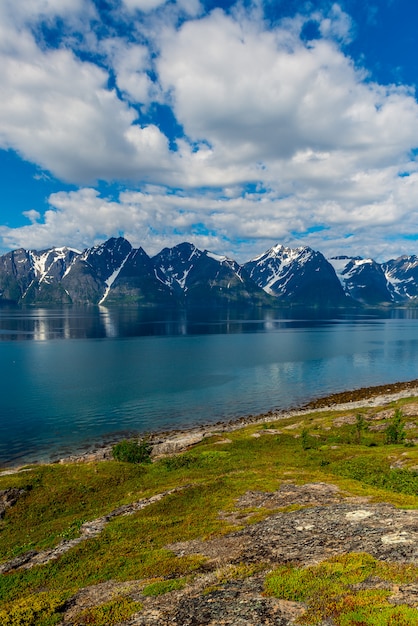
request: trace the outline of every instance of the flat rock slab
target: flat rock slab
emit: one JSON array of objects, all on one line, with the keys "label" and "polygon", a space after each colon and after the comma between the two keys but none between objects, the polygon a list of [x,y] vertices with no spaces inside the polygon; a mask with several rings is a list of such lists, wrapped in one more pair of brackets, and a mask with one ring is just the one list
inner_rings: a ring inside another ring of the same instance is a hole
[{"label": "flat rock slab", "polygon": [[138,626],[154,626],[158,625],[187,626],[288,626],[292,623],[283,614],[280,600],[262,596],[263,585],[261,579],[253,578],[245,581],[234,581],[225,585],[222,589],[216,590],[204,595],[186,598],[180,603],[169,614],[161,608],[147,611],[129,623]]},{"label": "flat rock slab", "polygon": [[235,535],[243,538],[243,546],[240,557],[243,561],[250,562],[261,560],[272,562],[291,562],[301,565],[307,565],[317,563],[334,555],[346,552],[366,552],[381,560],[418,563],[418,511],[400,510],[388,504],[363,504],[359,507],[357,503],[339,503],[326,506],[317,506],[303,510],[274,515],[259,523],[239,531]]},{"label": "flat rock slab", "polygon": [[193,554],[202,554],[213,560],[224,561],[227,554],[230,562],[235,563],[241,562],[254,563],[261,561],[268,563],[293,563],[306,566],[320,562],[334,555],[349,552],[366,552],[380,560],[418,563],[418,511],[401,510],[387,504],[360,504],[355,503],[338,503],[325,506],[316,506],[293,512],[274,514],[263,521],[249,526],[234,533],[207,541],[197,541],[183,542],[166,546],[178,555]]}]

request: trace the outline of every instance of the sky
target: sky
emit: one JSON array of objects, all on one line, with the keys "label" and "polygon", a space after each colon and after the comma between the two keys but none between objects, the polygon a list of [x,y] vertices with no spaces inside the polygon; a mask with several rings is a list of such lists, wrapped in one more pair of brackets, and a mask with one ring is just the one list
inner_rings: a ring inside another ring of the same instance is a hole
[{"label": "sky", "polygon": [[277,244],[293,247],[307,245],[329,257],[342,254],[386,260],[405,254],[418,254],[418,62],[418,3],[414,0],[351,0],[306,2],[294,0],[32,0],[0,0],[0,253],[21,247],[40,250],[54,246],[68,246],[81,250],[115,236],[122,236],[151,255],[184,241],[244,262]]}]

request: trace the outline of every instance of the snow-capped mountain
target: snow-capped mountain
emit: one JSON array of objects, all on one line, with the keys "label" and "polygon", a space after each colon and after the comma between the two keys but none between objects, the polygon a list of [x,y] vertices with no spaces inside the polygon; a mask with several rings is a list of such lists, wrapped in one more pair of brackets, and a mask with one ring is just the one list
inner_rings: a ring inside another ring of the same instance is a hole
[{"label": "snow-capped mountain", "polygon": [[141,247],[137,249],[132,249],[127,257],[121,264],[119,271],[115,271],[107,281],[107,286],[106,291],[99,304],[135,303],[143,305],[167,305],[176,303],[176,299],[172,289],[160,281],[156,275],[154,265],[151,259]]},{"label": "snow-capped mountain", "polygon": [[62,303],[70,302],[68,295],[62,287],[61,282],[73,261],[80,255],[79,251],[64,247],[37,252],[20,249],[6,254],[0,257],[0,300],[6,300],[14,302],[24,302],[29,304],[39,299],[52,300]]},{"label": "snow-capped mountain", "polygon": [[329,259],[343,287],[345,292],[358,302],[369,305],[374,305],[393,302],[393,290],[390,282],[388,281],[382,266],[372,259],[364,259],[357,257],[338,256]]},{"label": "snow-capped mountain", "polygon": [[153,258],[156,275],[161,282],[171,288],[177,293],[182,293],[187,290],[188,286],[186,283],[188,276],[204,253],[189,242],[184,242],[172,248],[165,248]]},{"label": "snow-capped mountain", "polygon": [[198,250],[192,243],[183,243],[171,248],[166,248],[153,258],[156,274],[163,283],[175,291],[185,304],[203,305],[207,302],[220,305],[236,303],[269,304],[270,300],[266,293],[250,278],[245,270],[235,261],[224,256],[217,255],[207,251]]},{"label": "snow-capped mountain", "polygon": [[291,304],[321,306],[381,305],[418,302],[418,256],[405,256],[380,264],[373,260],[356,257],[338,256],[328,260],[319,252],[307,247],[292,249],[278,244],[244,265],[239,265],[235,260],[196,248],[193,244],[185,242],[172,248],[166,248],[152,258],[141,248],[133,248],[126,239],[120,236],[83,251],[63,247],[40,251],[19,249],[0,256],[0,304],[8,303],[34,305],[57,304],[101,304],[136,303],[140,305],[205,306],[243,305],[270,306]]},{"label": "snow-capped mountain", "polygon": [[402,301],[418,297],[418,257],[414,255],[409,256],[402,256],[382,264],[382,269],[390,286],[393,301]]},{"label": "snow-capped mountain", "polygon": [[21,304],[100,304],[137,303],[143,305],[190,305],[198,306],[251,303],[257,305],[271,304],[270,297],[250,279],[244,269],[233,260],[200,250],[191,244],[185,243],[170,249],[165,249],[151,259],[142,248],[134,249],[128,241],[121,237],[110,239],[102,244],[81,252],[60,248],[39,252],[20,249],[0,257],[0,302],[11,302]]},{"label": "snow-capped mountain", "polygon": [[346,293],[359,302],[368,305],[408,302],[418,297],[418,257],[413,255],[400,257],[380,264],[372,259],[364,259],[360,257],[354,257],[340,256],[329,259]]},{"label": "snow-capped mountain", "polygon": [[345,294],[333,268],[321,253],[313,250],[308,247],[301,247],[294,249],[288,248],[281,245],[277,245],[268,250],[262,255],[248,262],[244,266],[253,280],[268,293],[281,299],[297,303],[299,302],[324,305],[348,303],[348,299]]}]

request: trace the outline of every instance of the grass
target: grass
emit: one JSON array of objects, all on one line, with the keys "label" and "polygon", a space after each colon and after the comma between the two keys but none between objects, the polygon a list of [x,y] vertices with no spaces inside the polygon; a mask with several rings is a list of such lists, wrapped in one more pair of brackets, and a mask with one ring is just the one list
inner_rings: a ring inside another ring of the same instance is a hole
[{"label": "grass", "polygon": [[333,464],[330,469],[336,474],[354,479],[366,484],[378,487],[392,492],[408,494],[412,496],[418,494],[418,471],[414,470],[391,468],[389,459],[376,458],[374,454],[368,454],[363,457],[359,457],[338,462]]},{"label": "grass", "polygon": [[0,623],[4,626],[31,626],[32,624],[40,626],[51,626],[58,623],[60,620],[59,610],[64,606],[65,596],[58,593],[39,592],[39,593],[22,596],[17,601],[6,603],[0,610]]},{"label": "grass", "polygon": [[142,592],[144,596],[157,596],[161,595],[177,590],[182,589],[186,586],[187,582],[187,578],[178,578],[176,579],[172,579],[156,581],[145,586]]},{"label": "grass", "polygon": [[[320,624],[323,620],[331,617],[335,626],[362,625],[384,626],[390,624],[402,624],[406,626],[412,626],[416,624],[417,611],[405,606],[396,607],[387,602],[391,592],[389,583],[406,584],[416,582],[418,575],[418,566],[394,564],[378,561],[368,554],[349,553],[338,556],[311,567],[299,568],[285,565],[268,574],[265,581],[266,593],[287,600],[306,603],[307,609],[299,619],[299,624]],[[370,577],[378,578],[383,583],[388,583],[387,588],[369,589],[364,585]]]},{"label": "grass", "polygon": [[[376,501],[385,501],[401,507],[416,508],[418,504],[418,474],[413,468],[418,466],[418,447],[407,447],[402,443],[386,445],[384,430],[376,432],[367,429],[358,417],[352,423],[336,425],[335,420],[347,414],[327,410],[268,424],[279,433],[269,433],[260,425],[251,425],[227,434],[231,443],[222,443],[217,436],[205,439],[188,452],[145,465],[113,461],[84,464],[34,466],[28,472],[0,477],[0,490],[12,487],[25,488],[25,494],[0,522],[0,562],[33,549],[40,550],[57,545],[61,540],[78,537],[82,523],[106,514],[120,506],[180,486],[187,488],[170,495],[131,516],[113,518],[99,535],[79,544],[55,561],[27,570],[16,570],[0,577],[0,623],[13,626],[28,625],[48,626],[59,622],[66,601],[82,588],[110,580],[121,581],[152,579],[146,593],[167,593],[186,583],[206,568],[206,559],[199,555],[177,556],[165,547],[170,544],[191,539],[209,539],[236,529],[219,512],[234,512],[236,499],[249,490],[275,491],[284,480],[300,484],[319,481],[337,484],[348,495],[367,495]],[[327,582],[333,616],[338,613],[341,624],[410,624],[407,608],[388,608],[386,595],[368,590],[347,593],[347,602],[334,594],[332,584]],[[90,624],[112,623],[113,615],[138,611],[140,607],[131,597],[120,597],[93,609],[79,618]],[[312,606],[310,616],[331,608],[316,608],[309,598],[310,583],[306,573],[287,569],[288,576],[305,581],[301,587]],[[363,602],[378,609],[389,621],[370,621]],[[227,571],[217,585],[234,576],[248,575],[248,566],[242,563],[235,572]],[[269,511],[259,510],[242,523],[254,522],[268,515]],[[364,555],[358,568],[378,568],[383,566],[370,561]],[[329,567],[334,568],[331,578],[335,582],[335,570],[343,566],[334,560]],[[416,429],[407,431],[407,442],[418,436]],[[407,407],[408,402],[404,400],[393,406],[393,410]],[[337,584],[351,584],[348,573]],[[371,424],[367,411],[361,411],[367,425]],[[391,467],[397,461],[402,461],[402,468]],[[347,566],[356,571],[352,561]],[[390,425],[391,419],[387,418],[384,424]]]},{"label": "grass", "polygon": [[83,626],[86,624],[97,626],[113,626],[123,621],[128,619],[134,614],[141,610],[142,604],[122,596],[111,600],[98,606],[86,609],[81,612],[76,620],[72,622],[73,626]]}]

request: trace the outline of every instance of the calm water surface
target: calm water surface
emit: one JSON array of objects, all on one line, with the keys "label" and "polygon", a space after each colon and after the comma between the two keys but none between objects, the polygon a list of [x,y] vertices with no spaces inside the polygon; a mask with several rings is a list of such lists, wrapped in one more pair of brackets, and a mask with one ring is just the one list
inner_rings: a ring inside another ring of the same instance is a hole
[{"label": "calm water surface", "polygon": [[183,427],[296,406],[313,398],[348,389],[418,378],[418,314],[414,311],[393,311],[386,314],[331,315],[272,311],[246,313],[220,312],[209,315],[180,312],[139,311],[135,308],[113,309],[20,310],[2,308],[0,312],[0,464],[4,465],[55,458],[79,451],[90,445],[108,441],[136,432]]}]

